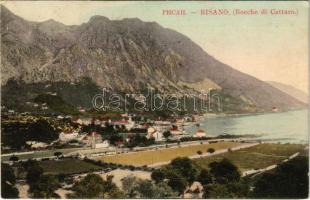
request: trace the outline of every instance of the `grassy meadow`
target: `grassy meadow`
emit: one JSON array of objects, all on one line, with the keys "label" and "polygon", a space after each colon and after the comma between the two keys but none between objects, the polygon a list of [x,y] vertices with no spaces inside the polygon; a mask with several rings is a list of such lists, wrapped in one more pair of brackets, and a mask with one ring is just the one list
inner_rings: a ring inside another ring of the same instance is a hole
[{"label": "grassy meadow", "polygon": [[200,158],[195,160],[198,165],[202,167],[207,168],[210,163],[214,161],[219,161],[225,158],[230,160],[239,168],[241,172],[252,169],[257,169],[264,168],[269,166],[280,162],[286,159],[293,154],[298,152],[302,152],[305,147],[304,145],[296,144],[276,144],[266,143],[247,148],[236,151],[215,155],[210,157],[206,157]]},{"label": "grassy meadow", "polygon": [[194,145],[181,147],[153,150],[136,152],[132,153],[119,154],[115,155],[98,157],[97,159],[103,161],[112,163],[116,163],[130,165],[150,165],[155,163],[168,161],[173,159],[177,157],[183,157],[197,155],[197,151],[201,151],[202,153],[206,153],[209,148],[212,148],[216,150],[223,149],[231,148],[242,145],[241,143],[235,142],[220,142],[216,143],[208,144]]},{"label": "grassy meadow", "polygon": [[81,160],[73,159],[64,159],[56,161],[53,160],[43,161],[38,164],[43,168],[45,174],[70,174],[86,172],[103,169],[103,168],[94,164],[86,162]]}]

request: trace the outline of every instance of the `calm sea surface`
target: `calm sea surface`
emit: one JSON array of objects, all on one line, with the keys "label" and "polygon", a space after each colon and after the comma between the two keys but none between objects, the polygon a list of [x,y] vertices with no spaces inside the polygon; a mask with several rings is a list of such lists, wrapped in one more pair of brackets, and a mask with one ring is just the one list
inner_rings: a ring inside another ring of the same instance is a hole
[{"label": "calm sea surface", "polygon": [[[297,143],[308,143],[308,110],[300,110],[298,111],[292,111],[280,113],[273,113],[253,115],[240,116],[228,117],[222,117],[206,118],[200,121],[200,127],[206,131],[208,135],[216,136],[224,133],[241,135],[244,134],[252,134],[259,135],[259,138],[264,139],[282,142]],[[188,133],[195,133],[197,128],[195,125],[184,128]]]}]

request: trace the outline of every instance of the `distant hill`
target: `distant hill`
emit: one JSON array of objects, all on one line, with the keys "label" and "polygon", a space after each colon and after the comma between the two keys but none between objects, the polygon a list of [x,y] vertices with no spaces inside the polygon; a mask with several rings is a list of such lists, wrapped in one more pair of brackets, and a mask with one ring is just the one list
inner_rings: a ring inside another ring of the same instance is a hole
[{"label": "distant hill", "polygon": [[290,85],[285,84],[277,82],[272,81],[268,81],[269,84],[287,94],[297,99],[302,102],[307,103],[308,103],[308,95],[304,92]]},{"label": "distant hill", "polygon": [[[235,112],[246,112],[269,111],[275,106],[280,110],[298,109],[305,106],[305,104],[264,82],[256,78],[236,70],[211,56],[189,38],[182,34],[162,26],[155,22],[144,22],[137,18],[131,19],[111,20],[103,16],[94,16],[86,23],[74,26],[68,26],[52,20],[41,22],[34,22],[28,21],[14,14],[1,5],[1,55],[2,60],[1,71],[1,85],[5,86],[9,80],[21,80],[28,84],[50,82],[54,83],[61,82],[76,82],[83,77],[89,77],[100,88],[104,87],[112,91],[131,93],[136,93],[147,88],[152,88],[162,93],[183,96],[200,93],[201,88],[207,91],[211,88],[218,89],[223,98],[224,107]],[[61,97],[65,102],[70,96],[71,104],[77,96],[64,93]],[[6,95],[2,92],[2,99]]]}]

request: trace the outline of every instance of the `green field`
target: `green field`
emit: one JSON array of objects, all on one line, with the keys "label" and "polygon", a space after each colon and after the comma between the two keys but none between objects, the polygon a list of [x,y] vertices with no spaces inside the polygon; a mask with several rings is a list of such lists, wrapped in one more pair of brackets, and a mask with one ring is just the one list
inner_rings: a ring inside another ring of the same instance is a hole
[{"label": "green field", "polygon": [[39,164],[43,169],[45,174],[69,174],[86,172],[103,169],[103,168],[94,164],[86,162],[81,160],[73,159],[61,159],[63,160],[53,161],[54,160],[44,161],[40,162]]},{"label": "green field", "polygon": [[148,165],[161,162],[169,161],[177,157],[184,157],[188,156],[197,155],[197,151],[201,151],[202,153],[206,153],[208,148],[214,148],[215,150],[231,148],[242,145],[241,143],[233,142],[220,142],[216,143],[208,144],[195,145],[180,147],[171,148],[155,150],[144,151],[132,153],[120,154],[115,155],[111,156],[102,156],[97,159],[107,162],[123,164],[136,165]]},{"label": "green field", "polygon": [[270,144],[266,143],[243,149],[234,152],[230,152],[209,157],[205,157],[201,158],[195,160],[198,165],[202,167],[207,168],[210,162],[223,160],[221,159],[226,158],[230,160],[239,168],[241,172],[252,169],[258,169],[267,167],[273,165],[282,161],[297,152],[302,152],[305,147],[304,145],[294,144]]}]

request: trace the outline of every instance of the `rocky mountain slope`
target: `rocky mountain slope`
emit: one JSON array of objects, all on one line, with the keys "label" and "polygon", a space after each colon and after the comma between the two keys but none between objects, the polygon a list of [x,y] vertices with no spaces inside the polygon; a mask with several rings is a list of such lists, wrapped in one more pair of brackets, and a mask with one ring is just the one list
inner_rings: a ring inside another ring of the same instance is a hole
[{"label": "rocky mountain slope", "polygon": [[271,81],[266,82],[268,83],[274,87],[291,96],[297,99],[302,102],[307,103],[308,103],[308,97],[307,93],[304,92],[290,85],[285,84],[277,82]]},{"label": "rocky mountain slope", "polygon": [[164,93],[175,93],[180,95],[205,88],[206,91],[211,87],[219,90],[228,97],[236,98],[245,103],[256,107],[262,110],[271,110],[273,106],[282,109],[291,109],[303,107],[303,103],[266,83],[246,74],[240,72],[210,56],[200,47],[185,36],[173,30],[164,28],[155,22],[144,22],[138,19],[111,20],[102,16],[93,16],[89,21],[78,26],[68,26],[52,20],[41,22],[33,22],[27,21],[9,11],[1,5],[1,53],[2,57],[1,74],[1,85],[5,85],[9,79],[20,79],[28,83],[37,83],[49,81],[55,82],[64,81],[73,82],[85,77],[90,77],[99,87],[107,87],[113,91],[136,92],[147,87],[155,88]]}]

